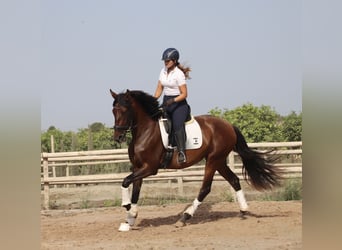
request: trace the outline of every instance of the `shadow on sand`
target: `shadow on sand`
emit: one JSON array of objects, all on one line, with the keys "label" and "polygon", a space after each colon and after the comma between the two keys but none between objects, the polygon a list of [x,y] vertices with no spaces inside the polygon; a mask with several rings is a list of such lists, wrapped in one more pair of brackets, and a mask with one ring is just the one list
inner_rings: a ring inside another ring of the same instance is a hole
[{"label": "shadow on sand", "polygon": [[[202,204],[195,213],[194,217],[188,220],[186,224],[200,224],[217,221],[223,219],[230,218],[234,218],[238,217],[242,220],[248,219],[250,217],[258,218],[277,217],[284,217],[287,215],[281,214],[257,214],[250,212],[241,213],[240,211],[212,211],[212,204]],[[156,226],[169,225],[174,225],[182,218],[183,212],[176,215],[171,215],[166,217],[162,217],[152,218],[141,219],[137,226],[140,227]],[[186,206],[183,211],[185,211],[188,206]]]}]

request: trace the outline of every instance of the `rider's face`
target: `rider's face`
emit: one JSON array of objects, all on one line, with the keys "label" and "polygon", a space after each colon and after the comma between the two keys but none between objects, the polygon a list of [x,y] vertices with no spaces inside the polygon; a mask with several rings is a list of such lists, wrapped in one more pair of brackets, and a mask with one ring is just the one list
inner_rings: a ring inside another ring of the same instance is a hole
[{"label": "rider's face", "polygon": [[165,67],[168,69],[172,68],[175,64],[176,63],[172,60],[164,60]]}]

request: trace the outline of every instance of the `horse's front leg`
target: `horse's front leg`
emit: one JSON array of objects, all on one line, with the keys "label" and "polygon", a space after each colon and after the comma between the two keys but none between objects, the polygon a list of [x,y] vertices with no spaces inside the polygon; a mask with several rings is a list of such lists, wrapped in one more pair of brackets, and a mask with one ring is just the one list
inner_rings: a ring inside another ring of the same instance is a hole
[{"label": "horse's front leg", "polygon": [[[127,211],[127,215],[126,222],[131,226],[133,226],[137,217],[138,213],[137,205],[139,198],[141,188],[142,184],[142,179],[140,179],[133,182],[133,184],[132,197],[131,202],[126,199],[124,207],[125,207]],[[124,196],[127,197],[128,193],[128,188],[122,188],[123,192],[125,193]],[[126,202],[130,202],[129,204]]]},{"label": "horse's front leg", "polygon": [[[146,164],[144,168],[139,169],[126,177],[123,181],[121,189],[122,189],[122,206],[126,208],[127,214],[126,222],[120,224],[119,231],[128,231],[134,224],[138,214],[137,204],[139,199],[140,192],[143,180],[143,178],[151,175],[156,173],[156,171],[151,171]],[[131,183],[133,183],[132,198],[130,200],[129,188],[128,188]]]}]

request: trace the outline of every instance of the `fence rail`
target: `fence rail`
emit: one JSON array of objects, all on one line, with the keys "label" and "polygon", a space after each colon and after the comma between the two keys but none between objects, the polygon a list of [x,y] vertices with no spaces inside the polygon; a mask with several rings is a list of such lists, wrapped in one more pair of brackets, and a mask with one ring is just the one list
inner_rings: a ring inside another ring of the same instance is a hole
[{"label": "fence rail", "polygon": [[[55,187],[59,185],[92,184],[107,183],[121,183],[123,179],[128,175],[128,172],[120,173],[77,175],[70,175],[70,168],[77,166],[83,166],[129,162],[127,149],[117,149],[113,150],[105,150],[85,151],[71,152],[51,153],[41,152],[41,183],[43,187],[44,197],[43,209],[49,209],[49,199],[50,187]],[[266,143],[248,143],[249,147],[262,151],[270,149],[275,149],[274,154],[283,156],[287,159],[275,164],[283,169],[287,178],[301,177],[302,171],[302,163],[301,159],[302,151],[302,142],[270,142]],[[183,182],[192,181],[201,181],[203,177],[204,165],[194,165],[193,167],[181,170],[175,170],[161,169],[158,174],[144,179],[144,182],[166,180],[171,181],[175,179],[178,183],[179,194],[182,195],[183,186]],[[242,179],[241,169],[242,164],[237,157],[237,153],[233,152],[228,155],[228,164],[232,170]],[[66,167],[65,176],[56,176],[56,168]],[[215,174],[214,180],[224,180],[219,174]]]}]

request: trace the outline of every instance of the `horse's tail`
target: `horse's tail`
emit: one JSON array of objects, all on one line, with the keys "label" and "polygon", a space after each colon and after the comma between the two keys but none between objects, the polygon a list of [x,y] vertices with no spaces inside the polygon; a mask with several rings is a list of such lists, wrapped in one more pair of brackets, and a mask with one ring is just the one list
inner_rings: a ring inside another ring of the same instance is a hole
[{"label": "horse's tail", "polygon": [[276,186],[280,186],[279,180],[281,179],[280,172],[281,171],[272,164],[279,158],[277,157],[272,157],[268,154],[271,152],[262,153],[249,148],[244,137],[241,132],[237,127],[233,126],[237,137],[237,141],[235,145],[234,151],[238,153],[242,160],[243,164],[242,170],[245,180],[255,188],[258,190],[263,190],[270,189]]}]

